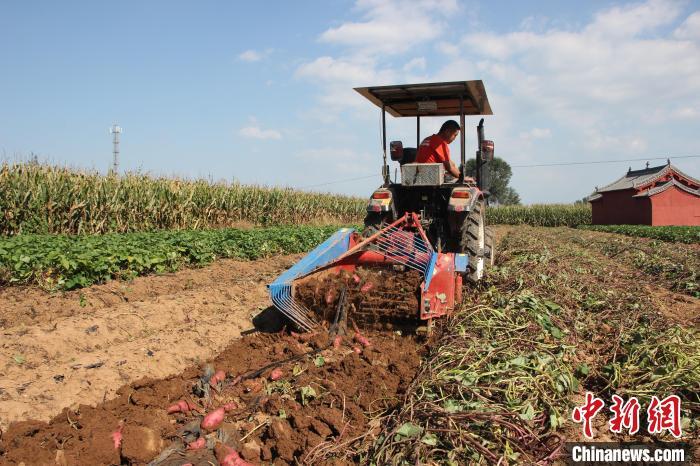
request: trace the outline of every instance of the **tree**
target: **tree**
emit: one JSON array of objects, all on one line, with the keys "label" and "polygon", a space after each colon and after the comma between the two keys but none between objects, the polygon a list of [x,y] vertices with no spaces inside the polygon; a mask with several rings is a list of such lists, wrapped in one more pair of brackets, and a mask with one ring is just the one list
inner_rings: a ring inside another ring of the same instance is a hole
[{"label": "tree", "polygon": [[[491,194],[490,202],[507,205],[512,204],[520,204],[520,196],[513,188],[508,185],[512,176],[512,170],[509,164],[501,158],[494,157],[493,161],[488,162],[489,175],[490,181],[488,188]],[[466,169],[467,175],[476,178],[476,160],[473,158],[466,161]]]}]

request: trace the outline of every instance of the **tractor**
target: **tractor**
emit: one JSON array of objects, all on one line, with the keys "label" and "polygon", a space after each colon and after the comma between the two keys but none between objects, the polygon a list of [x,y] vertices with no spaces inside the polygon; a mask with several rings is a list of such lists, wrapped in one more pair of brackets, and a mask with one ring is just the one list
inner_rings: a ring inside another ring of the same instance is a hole
[{"label": "tractor", "polygon": [[[488,201],[489,162],[493,160],[494,143],[484,139],[484,118],[477,125],[476,177],[472,178],[466,174],[465,115],[492,115],[483,81],[467,81],[364,87],[354,89],[381,109],[383,162],[382,169],[382,185],[370,196],[362,230],[341,229],[269,285],[271,298],[276,307],[302,330],[314,330],[322,320],[337,323],[348,318],[361,322],[394,324],[426,321],[429,328],[434,318],[450,314],[461,301],[463,282],[474,284],[482,279],[485,267],[493,264],[495,254],[493,233],[485,224],[485,211]],[[460,116],[460,157],[459,178],[446,173],[442,163],[415,163],[421,139],[421,117],[445,117]],[[416,117],[416,148],[404,147],[402,141],[391,141],[387,152],[386,113],[396,117]],[[398,163],[392,181],[388,158]],[[396,181],[399,167],[402,176]]]}]

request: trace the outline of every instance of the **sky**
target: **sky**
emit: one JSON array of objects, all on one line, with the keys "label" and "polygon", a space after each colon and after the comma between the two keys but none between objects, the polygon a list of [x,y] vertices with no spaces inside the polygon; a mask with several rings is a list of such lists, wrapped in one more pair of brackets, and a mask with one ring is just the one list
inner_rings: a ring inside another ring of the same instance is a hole
[{"label": "sky", "polygon": [[[111,124],[122,126],[120,169],[162,175],[293,187],[367,197],[381,182],[380,110],[351,89],[359,86],[483,79],[494,116],[486,116],[486,137],[495,141],[495,153],[513,166],[512,184],[525,203],[574,202],[632,169],[663,164],[667,156],[683,171],[700,179],[700,153],[700,0],[490,2],[447,0],[357,0],[240,2],[226,1],[144,1],[101,2],[71,0],[0,2],[0,158],[11,161],[37,154],[41,161],[106,172],[112,161]],[[387,140],[403,140],[406,147],[415,146],[415,120],[387,117]],[[477,117],[467,117],[467,155],[475,152]],[[527,165],[638,159],[605,164],[532,167]],[[427,119],[421,123],[422,137],[434,133],[443,120]],[[451,145],[453,161],[459,158],[459,138]]]}]

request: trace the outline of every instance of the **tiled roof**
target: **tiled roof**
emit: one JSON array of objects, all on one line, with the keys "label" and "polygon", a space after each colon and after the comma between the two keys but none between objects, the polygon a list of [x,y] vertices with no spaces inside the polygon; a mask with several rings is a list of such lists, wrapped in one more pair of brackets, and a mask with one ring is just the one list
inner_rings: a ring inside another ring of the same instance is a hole
[{"label": "tiled roof", "polygon": [[667,182],[663,184],[658,186],[641,192],[632,197],[649,197],[667,190],[673,186],[677,187],[684,191],[697,196],[700,197],[700,189],[693,189],[679,182],[675,179],[672,179]]},{"label": "tiled roof", "polygon": [[630,170],[622,177],[612,183],[597,190],[597,193],[630,189],[636,189],[653,182],[672,171],[698,185],[700,185],[699,181],[685,174],[673,166],[669,163],[664,165],[637,170]]}]

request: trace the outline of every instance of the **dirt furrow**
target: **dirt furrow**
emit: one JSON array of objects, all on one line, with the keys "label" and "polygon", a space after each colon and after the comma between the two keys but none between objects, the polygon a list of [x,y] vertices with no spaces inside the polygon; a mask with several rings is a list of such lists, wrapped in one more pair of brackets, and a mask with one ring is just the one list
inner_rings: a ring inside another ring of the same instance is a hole
[{"label": "dirt furrow", "polygon": [[[66,407],[75,407],[79,404],[95,404],[114,397],[118,388],[142,377],[162,378],[178,373],[188,366],[216,355],[244,331],[252,328],[251,316],[269,305],[265,285],[297,257],[280,257],[272,260],[247,262],[224,260],[202,269],[192,269],[165,276],[142,277],[129,282],[115,282],[79,292],[51,296],[40,290],[27,290],[24,300],[17,290],[4,290],[0,300],[4,304],[0,314],[5,321],[0,346],[0,429],[14,421],[31,419],[48,420]],[[25,309],[35,309],[37,318],[23,318]],[[96,297],[112,295],[116,299],[105,303]],[[80,295],[90,303],[80,307]]]}]

